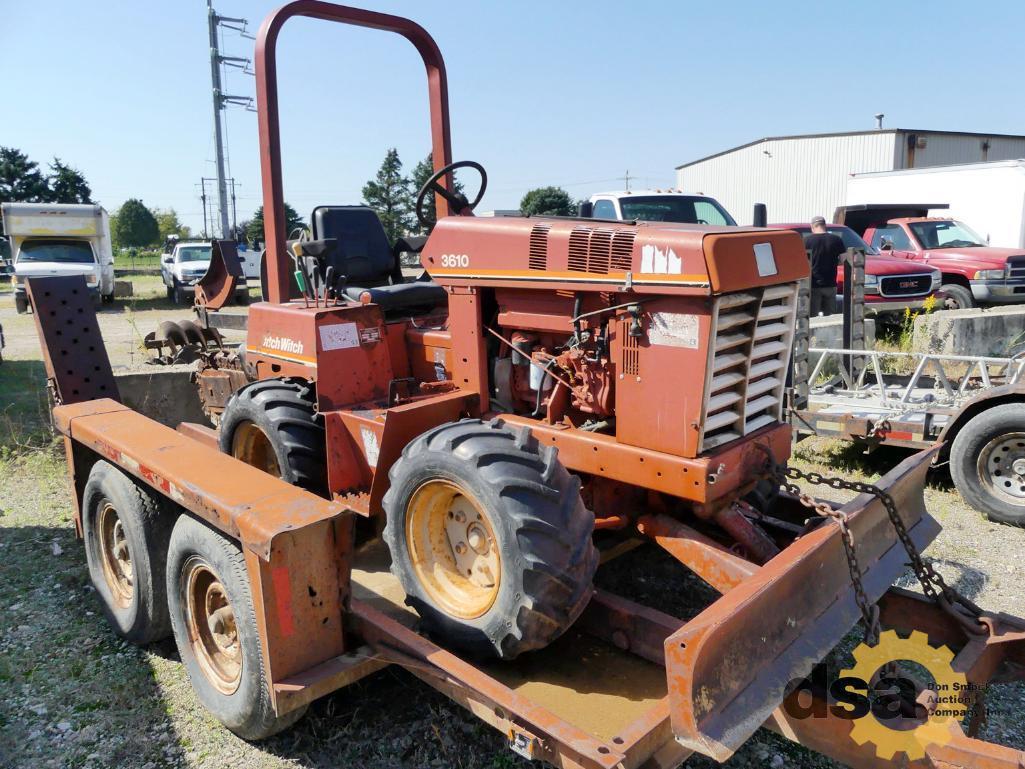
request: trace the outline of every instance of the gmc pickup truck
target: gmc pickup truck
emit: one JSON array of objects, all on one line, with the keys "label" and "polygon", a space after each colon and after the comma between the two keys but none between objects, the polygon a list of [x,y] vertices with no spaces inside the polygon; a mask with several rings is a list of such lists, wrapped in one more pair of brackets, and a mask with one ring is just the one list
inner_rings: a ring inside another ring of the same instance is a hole
[{"label": "gmc pickup truck", "polygon": [[970,308],[978,305],[1025,302],[1025,249],[991,247],[966,224],[950,218],[925,216],[931,210],[947,208],[940,204],[894,205],[871,204],[848,206],[837,210],[834,221],[851,227],[871,245],[887,255],[941,270],[942,277],[940,289],[945,294],[944,309]]}]

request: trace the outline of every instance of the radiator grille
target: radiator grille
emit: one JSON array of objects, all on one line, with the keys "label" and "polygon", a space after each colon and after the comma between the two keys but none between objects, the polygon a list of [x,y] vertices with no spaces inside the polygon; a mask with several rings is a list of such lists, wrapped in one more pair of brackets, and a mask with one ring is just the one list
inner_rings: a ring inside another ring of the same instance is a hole
[{"label": "radiator grille", "polygon": [[896,296],[911,296],[929,294],[933,278],[931,274],[905,275],[899,275],[880,278],[880,294],[885,297]]},{"label": "radiator grille", "polygon": [[579,226],[574,228],[570,234],[568,268],[572,271],[606,274],[611,271],[627,272],[631,270],[633,248],[636,231],[603,227],[597,228]]},{"label": "radiator grille", "polygon": [[620,364],[620,372],[625,375],[637,376],[640,374],[639,367],[639,342],[637,338],[630,335],[629,330],[632,322],[628,319],[621,322],[619,332],[622,343],[622,358]]},{"label": "radiator grille", "polygon": [[548,245],[548,235],[551,225],[547,223],[540,223],[534,225],[531,231],[529,239],[529,256],[528,263],[529,269],[543,271],[547,269]]},{"label": "radiator grille", "polygon": [[1025,278],[1025,255],[1009,257],[1007,265],[1007,276],[1010,278]]},{"label": "radiator grille", "polygon": [[786,377],[792,344],[797,285],[784,284],[742,293],[724,295],[717,298],[713,310],[705,395],[702,411],[702,431],[699,451],[706,451],[739,438],[780,419]]}]

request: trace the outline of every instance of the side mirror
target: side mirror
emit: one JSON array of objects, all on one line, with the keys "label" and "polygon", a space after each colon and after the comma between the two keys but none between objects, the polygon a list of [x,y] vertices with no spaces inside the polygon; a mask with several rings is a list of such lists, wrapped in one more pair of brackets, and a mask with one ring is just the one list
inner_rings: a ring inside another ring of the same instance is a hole
[{"label": "side mirror", "polygon": [[593,218],[593,203],[589,201],[581,201],[579,208],[579,218]]},{"label": "side mirror", "polygon": [[161,261],[165,264],[171,264],[173,261],[173,257],[171,256],[164,256]]},{"label": "side mirror", "polygon": [[894,245],[892,239],[884,237],[881,241],[880,250],[885,251],[890,251],[894,250]]}]

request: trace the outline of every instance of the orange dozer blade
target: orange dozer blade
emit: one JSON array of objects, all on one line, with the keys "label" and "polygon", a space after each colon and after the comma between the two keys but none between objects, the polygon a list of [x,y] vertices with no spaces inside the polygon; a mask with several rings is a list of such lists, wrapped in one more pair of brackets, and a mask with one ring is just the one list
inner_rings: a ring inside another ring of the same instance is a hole
[{"label": "orange dozer blade", "polygon": [[[860,619],[838,525],[829,520],[796,541],[667,639],[665,649],[673,730],[680,744],[723,762],[756,731],[783,700],[788,682],[805,677]],[[865,493],[840,508],[848,514],[866,594],[875,603],[904,571],[908,559],[880,500]],[[925,511],[923,493],[925,475],[937,448],[910,456],[877,483],[893,497],[902,518],[918,548],[926,546],[941,529]]]}]

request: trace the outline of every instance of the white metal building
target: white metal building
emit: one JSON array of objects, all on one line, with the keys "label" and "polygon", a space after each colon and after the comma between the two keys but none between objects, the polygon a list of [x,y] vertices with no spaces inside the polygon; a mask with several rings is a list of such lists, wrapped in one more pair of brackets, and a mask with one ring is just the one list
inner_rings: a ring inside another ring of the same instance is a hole
[{"label": "white metal building", "polygon": [[769,222],[805,222],[815,215],[822,215],[829,219],[837,207],[844,204],[847,179],[852,174],[1025,157],[1025,136],[907,129],[900,128],[840,133],[768,137],[676,167],[678,187],[688,192],[699,192],[717,198],[740,223],[750,223],[754,203],[767,203]]}]

